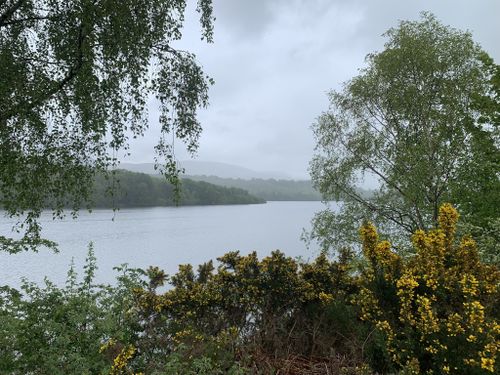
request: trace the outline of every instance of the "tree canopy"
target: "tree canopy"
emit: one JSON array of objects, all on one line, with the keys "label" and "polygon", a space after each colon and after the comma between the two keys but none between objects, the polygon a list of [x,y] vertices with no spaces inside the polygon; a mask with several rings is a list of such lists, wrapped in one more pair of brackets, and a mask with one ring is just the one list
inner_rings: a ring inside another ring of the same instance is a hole
[{"label": "tree canopy", "polygon": [[[75,210],[83,204],[91,194],[94,174],[116,164],[117,151],[128,149],[128,138],[141,136],[149,125],[148,102],[153,100],[159,104],[159,121],[162,136],[156,147],[156,163],[175,183],[179,173],[174,156],[173,137],[182,140],[191,154],[196,151],[201,128],[196,116],[197,109],[208,104],[207,92],[212,80],[205,75],[192,53],[174,48],[181,36],[187,0],[168,1],[164,0],[138,1],[130,0],[6,0],[0,2],[0,190],[1,205],[10,216],[18,216],[24,238],[16,241],[4,236],[0,236],[0,247],[11,251],[34,247],[41,239],[37,219],[43,207],[50,201],[55,216],[61,216],[64,205],[69,201]],[[211,43],[213,32],[212,0],[198,0],[197,7],[200,17],[202,39]]]},{"label": "tree canopy", "polygon": [[247,204],[265,203],[266,201],[250,194],[245,190],[239,188],[219,186],[211,183],[182,178],[182,189],[179,197],[175,200],[175,187],[164,179],[141,173],[136,173],[123,170],[116,170],[115,177],[116,186],[112,195],[107,192],[109,185],[104,175],[96,175],[91,203],[93,208],[113,208],[146,207],[182,205],[214,205]]},{"label": "tree canopy", "polygon": [[[317,143],[316,152],[310,167],[313,181],[325,200],[337,200],[342,196],[344,202],[340,212],[334,213],[327,209],[317,214],[313,222],[312,237],[320,240],[324,248],[355,242],[357,238],[357,229],[363,220],[369,219],[376,223],[382,232],[394,236],[412,233],[419,228],[425,230],[437,226],[438,208],[444,202],[452,202],[463,210],[465,219],[476,218],[485,212],[479,212],[469,198],[490,198],[482,207],[489,207],[488,216],[498,216],[498,160],[499,152],[495,134],[497,126],[492,89],[494,80],[494,63],[469,34],[444,25],[431,14],[423,13],[420,21],[403,21],[383,34],[387,39],[384,50],[367,56],[365,67],[339,91],[329,93],[330,109],[319,116],[313,128]],[[365,198],[355,188],[367,181],[377,184],[378,189],[373,196]]]}]

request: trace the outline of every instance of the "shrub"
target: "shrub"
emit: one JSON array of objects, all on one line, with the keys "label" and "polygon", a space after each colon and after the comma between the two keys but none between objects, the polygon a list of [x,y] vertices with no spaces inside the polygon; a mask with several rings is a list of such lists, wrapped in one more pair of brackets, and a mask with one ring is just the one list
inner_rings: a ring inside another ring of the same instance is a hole
[{"label": "shrub", "polygon": [[[147,287],[134,289],[136,319],[142,323],[142,333],[137,343],[139,354],[135,360],[136,368],[150,371],[166,367],[166,359],[173,354],[182,355],[185,361],[203,357],[228,370],[237,360],[255,367],[257,357],[259,362],[296,357],[349,357],[351,363],[359,362],[361,358],[361,341],[359,337],[363,332],[356,319],[357,311],[349,302],[357,288],[351,281],[349,264],[350,254],[346,252],[336,261],[329,260],[322,254],[312,263],[301,263],[277,251],[259,261],[256,252],[241,256],[237,251],[228,253],[218,259],[220,264],[216,270],[211,262],[201,265],[196,273],[190,265],[180,265],[178,273],[170,278],[171,289],[160,295],[157,290],[167,278],[158,268],[149,270],[150,280],[158,280]],[[156,353],[155,360],[145,360],[146,353]],[[177,351],[179,347],[185,348],[181,352]]]},{"label": "shrub", "polygon": [[125,270],[116,287],[94,285],[93,281],[96,268],[96,260],[90,245],[83,280],[79,281],[74,268],[70,268],[65,286],[60,288],[46,279],[44,287],[24,281],[20,291],[3,286],[0,301],[0,374],[96,374],[105,372],[109,369],[112,359],[100,353],[100,346],[110,337],[116,337],[123,341],[133,341],[134,330],[132,322],[128,322],[126,311],[132,304],[130,285],[141,285],[137,271]]},{"label": "shrub", "polygon": [[414,234],[412,240],[417,255],[408,259],[402,259],[390,249],[390,242],[380,241],[373,225],[367,222],[361,229],[364,255],[370,262],[361,279],[361,290],[358,298],[362,309],[362,319],[372,322],[380,332],[385,335],[387,348],[394,363],[408,372],[428,374],[435,373],[477,374],[498,372],[498,358],[500,346],[500,326],[498,322],[498,311],[499,289],[500,273],[496,267],[481,263],[476,245],[472,238],[464,237],[457,243],[454,236],[459,213],[451,205],[445,204],[439,210],[439,228],[426,232],[419,230]]}]

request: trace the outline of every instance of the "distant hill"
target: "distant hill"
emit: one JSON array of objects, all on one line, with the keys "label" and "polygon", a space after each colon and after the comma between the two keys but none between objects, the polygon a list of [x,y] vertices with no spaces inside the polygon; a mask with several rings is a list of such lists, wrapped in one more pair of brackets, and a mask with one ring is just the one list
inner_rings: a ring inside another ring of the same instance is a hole
[{"label": "distant hill", "polygon": [[[321,195],[313,189],[311,182],[307,180],[298,181],[290,179],[287,175],[280,173],[258,172],[238,166],[224,163],[193,161],[184,161],[180,164],[185,170],[184,178],[196,181],[201,181],[224,187],[242,189],[246,190],[250,194],[262,200],[287,201],[314,201],[321,200]],[[119,167],[130,171],[143,173],[158,176],[158,172],[154,168],[154,163],[148,163],[136,164],[130,163],[121,163]]]},{"label": "distant hill", "polygon": [[247,180],[245,179],[223,178],[214,176],[187,176],[185,177],[197,181],[203,181],[217,185],[222,186],[243,189],[249,192],[250,194],[267,201],[317,201],[321,200],[321,195],[313,187],[311,181],[307,180],[298,181],[294,180],[258,179],[256,178]]},{"label": "distant hill", "polygon": [[[321,194],[314,189],[310,180],[294,180],[287,178],[268,178],[265,173],[256,172],[245,168],[223,163],[211,163],[195,161],[182,162],[186,169],[186,174],[182,177],[195,181],[201,181],[224,187],[243,189],[253,196],[266,201],[319,201],[322,199]],[[145,173],[152,175],[159,176],[152,163],[138,164],[133,164],[123,163],[119,166],[128,170]],[[367,190],[359,189],[363,195],[368,196],[372,193]],[[264,177],[254,177],[259,175]]]},{"label": "distant hill", "polygon": [[[203,181],[221,186],[238,188],[246,190],[252,195],[267,201],[318,201],[322,200],[321,194],[314,189],[310,180],[286,180],[264,179],[253,179],[249,180],[239,179],[223,178],[212,176],[187,176],[185,177],[197,181]],[[358,192],[364,197],[369,198],[373,193],[372,191],[360,188],[358,188]]]},{"label": "distant hill", "polygon": [[[180,161],[180,166],[185,169],[185,175],[196,175],[215,176],[223,178],[250,179],[256,178],[265,179],[275,178],[276,179],[290,179],[289,175],[279,172],[260,172],[239,166],[225,163],[200,161],[193,160]],[[159,174],[155,171],[153,163],[142,163],[138,164],[130,163],[121,163],[119,167],[128,171],[150,174]]]},{"label": "distant hill", "polygon": [[[117,170],[115,176],[117,183],[117,190],[111,197],[108,193],[110,182],[103,176],[97,176],[94,188],[92,208],[114,208],[166,206],[175,206],[173,187],[165,180],[146,174],[121,170]],[[264,200],[251,195],[245,190],[214,185],[203,181],[195,181],[188,179],[183,179],[181,197],[179,205],[220,205],[265,203]]]}]

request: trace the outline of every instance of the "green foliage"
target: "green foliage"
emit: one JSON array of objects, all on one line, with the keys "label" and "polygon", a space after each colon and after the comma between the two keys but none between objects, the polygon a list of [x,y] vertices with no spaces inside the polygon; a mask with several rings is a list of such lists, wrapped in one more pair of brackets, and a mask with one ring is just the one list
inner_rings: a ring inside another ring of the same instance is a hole
[{"label": "green foliage", "polygon": [[[289,358],[295,356],[330,357],[332,345],[338,354],[348,356],[353,363],[360,360],[361,336],[364,331],[355,321],[356,309],[346,303],[357,288],[350,282],[348,262],[351,257],[347,253],[337,262],[328,260],[323,254],[310,264],[301,264],[278,251],[260,261],[254,252],[244,257],[237,252],[231,252],[218,259],[219,265],[216,273],[212,262],[201,265],[196,273],[190,265],[180,266],[178,273],[170,278],[173,288],[162,294],[156,292],[157,283],[152,283],[149,288],[135,291],[139,320],[145,323],[142,329],[149,334],[146,340],[135,343],[147,353],[162,353],[155,361],[155,370],[166,366],[160,359],[167,358],[180,345],[186,348],[184,361],[201,353],[229,369],[236,355],[252,358]],[[137,364],[142,360],[136,357]]]},{"label": "green foliage", "polygon": [[160,373],[163,375],[175,375],[179,374],[194,375],[221,375],[225,374],[230,375],[241,375],[248,374],[250,370],[243,368],[239,364],[234,364],[228,368],[224,368],[220,363],[213,360],[209,357],[203,356],[190,361],[185,359],[185,355],[182,354],[182,348],[179,354],[177,351],[169,356],[163,371]]},{"label": "green foliage", "polygon": [[111,335],[125,341],[131,341],[134,334],[133,322],[128,323],[127,310],[132,306],[131,289],[142,285],[139,279],[141,272],[123,269],[124,274],[120,276],[116,288],[92,285],[96,268],[96,263],[91,245],[88,258],[84,271],[83,280],[79,281],[73,266],[69,271],[65,287],[59,288],[46,279],[44,288],[25,281],[20,292],[7,287],[2,288],[0,311],[0,372],[12,374],[96,374],[103,373],[110,367],[109,360],[99,352],[101,346]]},{"label": "green foliage", "polygon": [[[356,230],[364,219],[372,220],[399,247],[408,246],[408,236],[418,229],[428,229],[437,226],[438,207],[446,200],[456,204],[463,212],[466,219],[477,225],[498,216],[498,190],[500,186],[498,171],[499,149],[491,122],[495,110],[491,110],[493,74],[485,61],[488,57],[472,39],[470,34],[443,25],[428,13],[423,13],[421,21],[415,22],[403,21],[385,34],[387,40],[384,50],[367,56],[365,68],[361,69],[359,75],[346,83],[342,91],[330,93],[330,109],[319,117],[313,128],[317,143],[316,154],[311,163],[311,175],[315,186],[322,193],[325,200],[345,200],[340,213],[325,211],[314,218],[312,237],[319,239],[325,249],[348,245],[354,241]],[[365,177],[379,182],[379,190],[370,197],[363,197],[355,188],[362,183]]]},{"label": "green foliage", "polygon": [[476,226],[469,223],[463,223],[458,225],[458,232],[462,235],[470,235],[474,238],[478,245],[480,258],[487,263],[496,265],[498,268],[500,265],[500,218],[490,220],[482,226]]},{"label": "green foliage", "polygon": [[122,170],[117,170],[111,179],[99,174],[95,182],[91,202],[92,207],[99,208],[149,207],[154,206],[193,205],[236,204],[245,204],[264,203],[264,201],[253,196],[241,189],[223,187],[204,182],[198,182],[183,178],[180,182],[180,196],[176,199],[174,187],[164,179],[156,178],[146,174],[129,172]]},{"label": "green foliage", "polygon": [[495,129],[496,140],[498,143],[500,135],[499,131],[500,121],[500,66],[494,63],[493,59],[486,54],[484,54],[480,57],[488,73],[488,90],[486,94],[479,94],[473,97],[473,105],[481,114],[481,118],[478,120],[482,123],[491,124]]},{"label": "green foliage", "polygon": [[500,195],[500,180],[497,175],[500,167],[500,66],[496,65],[490,57],[484,53],[479,56],[486,79],[486,92],[479,92],[474,94],[471,99],[471,107],[480,114],[476,124],[468,122],[466,125],[471,138],[471,151],[469,155],[470,161],[460,172],[459,177],[455,183],[450,182],[451,200],[456,201],[468,224],[484,228],[490,226],[491,222],[499,219]]},{"label": "green foliage", "polygon": [[[196,117],[197,109],[208,104],[207,92],[212,80],[203,73],[193,54],[172,47],[181,37],[187,1],[79,0],[8,0],[0,2],[0,74],[2,81],[0,88],[0,188],[1,204],[10,216],[18,217],[25,237],[17,242],[1,235],[0,246],[4,250],[34,249],[40,241],[40,228],[36,219],[49,200],[55,216],[62,216],[62,209],[69,203],[75,211],[90,197],[94,174],[115,163],[117,151],[128,149],[128,137],[142,136],[148,126],[147,102],[153,97],[158,104],[159,121],[162,135],[156,147],[157,165],[174,183],[178,181],[178,170],[174,156],[173,137],[182,140],[191,154],[196,150],[201,129]],[[198,0],[203,39],[212,42],[212,1]]]}]

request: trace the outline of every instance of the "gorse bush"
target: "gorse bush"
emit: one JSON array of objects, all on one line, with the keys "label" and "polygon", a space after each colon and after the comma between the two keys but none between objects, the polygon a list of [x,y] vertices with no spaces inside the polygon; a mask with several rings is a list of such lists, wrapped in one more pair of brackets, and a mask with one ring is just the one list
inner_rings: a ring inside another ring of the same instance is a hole
[{"label": "gorse bush", "polygon": [[91,247],[82,282],[71,267],[66,285],[60,288],[47,281],[44,288],[25,282],[20,291],[3,287],[0,304],[0,374],[266,374],[270,373],[311,374],[389,374],[486,374],[498,372],[500,328],[498,323],[500,274],[496,266],[481,263],[475,242],[468,236],[456,241],[455,232],[458,214],[449,204],[440,209],[439,228],[427,232],[417,231],[412,237],[416,255],[406,259],[395,253],[388,241],[380,241],[373,225],[368,223],[361,228],[364,261],[355,263],[352,253],[344,249],[335,260],[322,254],[309,263],[296,260],[276,251],[260,260],[255,252],[246,255],[230,252],[219,258],[216,267],[211,261],[201,265],[195,271],[191,265],[181,265],[178,272],[171,277],[153,266],[146,271],[122,267],[116,286],[93,285],[96,263]]},{"label": "gorse bush", "polygon": [[[355,362],[361,360],[361,344],[358,339],[363,328],[356,323],[355,308],[348,303],[356,291],[356,286],[351,283],[348,252],[337,261],[329,261],[325,255],[320,255],[313,263],[303,264],[277,251],[260,261],[255,252],[248,255],[231,252],[218,259],[219,265],[216,271],[212,262],[201,265],[196,273],[190,265],[180,266],[179,272],[170,279],[173,288],[160,295],[155,290],[164,283],[165,275],[158,269],[150,270],[151,283],[148,288],[134,289],[137,319],[144,324],[142,328],[147,334],[135,344],[149,353],[164,353],[160,358],[166,358],[181,346],[186,362],[202,353],[218,363],[225,363],[227,368],[237,359],[243,361],[256,356],[267,359],[286,358],[293,356],[330,356],[333,347],[339,355],[348,356]],[[148,364],[156,369],[166,366],[159,358]],[[138,364],[143,360],[139,356],[133,360]]]},{"label": "gorse bush", "polygon": [[493,373],[498,370],[498,355],[500,347],[500,326],[498,320],[498,310],[500,273],[496,267],[485,265],[480,262],[476,244],[472,238],[464,237],[457,243],[454,236],[459,213],[450,205],[444,204],[439,210],[439,228],[426,232],[419,230],[413,236],[412,241],[417,254],[406,261],[390,250],[389,241],[379,241],[374,225],[368,223],[362,227],[363,253],[370,262],[361,279],[362,287],[358,297],[362,308],[362,319],[372,322],[386,337],[387,349],[394,363],[415,374],[470,374]]}]

